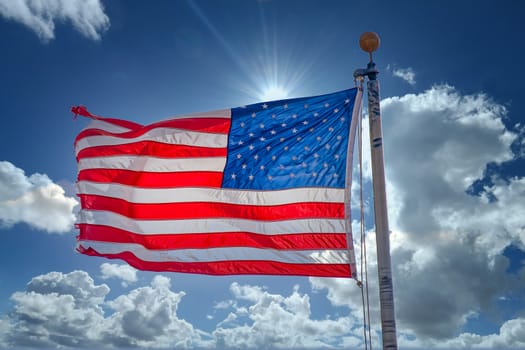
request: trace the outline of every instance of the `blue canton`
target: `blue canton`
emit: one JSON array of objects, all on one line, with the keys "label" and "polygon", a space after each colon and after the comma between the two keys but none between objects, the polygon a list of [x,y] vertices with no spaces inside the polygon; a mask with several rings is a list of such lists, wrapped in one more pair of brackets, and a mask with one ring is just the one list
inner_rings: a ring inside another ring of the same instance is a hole
[{"label": "blue canton", "polygon": [[302,187],[322,187],[345,188],[348,142],[352,115],[357,89],[351,89],[326,95],[253,104],[245,107],[232,109],[231,129],[229,134],[227,160],[223,177],[223,188],[229,188],[264,190],[272,190]]}]

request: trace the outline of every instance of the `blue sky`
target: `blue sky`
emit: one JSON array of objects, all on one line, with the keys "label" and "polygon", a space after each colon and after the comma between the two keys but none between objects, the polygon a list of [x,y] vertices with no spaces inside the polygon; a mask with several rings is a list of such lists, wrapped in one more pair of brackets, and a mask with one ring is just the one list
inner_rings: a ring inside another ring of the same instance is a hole
[{"label": "blue sky", "polygon": [[[235,107],[275,97],[297,97],[333,92],[354,86],[352,72],[367,65],[367,56],[357,46],[361,32],[377,31],[383,40],[375,58],[380,74],[388,197],[399,344],[405,348],[525,348],[525,171],[523,73],[519,65],[525,58],[523,3],[518,1],[378,1],[372,6],[365,2],[330,0],[198,0],[162,1],[0,0],[0,114],[3,123],[0,139],[0,347],[100,347],[279,348],[362,347],[360,292],[353,281],[304,277],[240,276],[218,277],[136,271],[120,262],[84,256],[75,253],[75,161],[72,141],[88,121],[73,118],[68,107],[84,103],[95,114],[149,123],[174,115]],[[373,330],[379,331],[377,299],[374,233],[367,233],[369,259]],[[365,191],[369,194],[370,174],[367,147],[365,143]],[[366,203],[367,229],[372,229],[369,197]]]}]

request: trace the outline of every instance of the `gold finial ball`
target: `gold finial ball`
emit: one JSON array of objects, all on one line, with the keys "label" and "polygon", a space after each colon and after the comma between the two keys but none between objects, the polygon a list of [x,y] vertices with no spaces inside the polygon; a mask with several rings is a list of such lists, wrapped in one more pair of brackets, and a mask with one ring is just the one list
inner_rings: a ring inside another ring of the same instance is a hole
[{"label": "gold finial ball", "polygon": [[377,50],[380,44],[380,39],[377,33],[373,32],[364,32],[360,37],[359,43],[362,50],[366,52],[371,53]]}]

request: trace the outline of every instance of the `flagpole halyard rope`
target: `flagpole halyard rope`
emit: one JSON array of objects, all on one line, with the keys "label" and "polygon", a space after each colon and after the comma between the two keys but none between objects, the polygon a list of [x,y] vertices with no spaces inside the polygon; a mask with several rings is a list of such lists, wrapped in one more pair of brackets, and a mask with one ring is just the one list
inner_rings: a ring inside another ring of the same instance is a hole
[{"label": "flagpole halyard rope", "polygon": [[[363,318],[363,330],[364,348],[365,350],[372,349],[372,343],[370,327],[369,287],[368,286],[368,273],[366,253],[366,243],[364,219],[364,206],[363,183],[363,169],[362,142],[362,124],[363,114],[362,101],[361,103],[358,122],[358,129],[357,133],[358,139],[358,162],[360,201],[360,243],[361,247],[360,252],[360,274],[361,280],[356,281],[361,291]],[[358,88],[362,90],[363,88],[362,83],[364,79],[356,79],[356,86],[359,82]]]}]

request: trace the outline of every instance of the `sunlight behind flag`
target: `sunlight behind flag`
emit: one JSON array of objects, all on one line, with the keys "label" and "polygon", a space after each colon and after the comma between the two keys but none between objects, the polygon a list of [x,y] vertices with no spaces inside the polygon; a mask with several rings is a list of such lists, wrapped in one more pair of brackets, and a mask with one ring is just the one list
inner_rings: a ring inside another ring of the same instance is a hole
[{"label": "sunlight behind flag", "polygon": [[269,86],[262,91],[261,100],[268,101],[270,101],[282,99],[286,99],[288,96],[288,91],[282,87],[280,86]]},{"label": "sunlight behind flag", "polygon": [[361,92],[355,88],[335,93],[311,97],[265,102],[232,109],[177,117],[144,126],[123,120],[99,117],[91,114],[83,107],[73,107],[73,112],[92,118],[92,122],[75,139],[75,150],[79,168],[77,190],[81,203],[77,224],[79,231],[77,250],[84,254],[122,260],[139,269],[220,275],[231,274],[260,274],[351,277],[355,270],[349,210],[353,144]]}]

